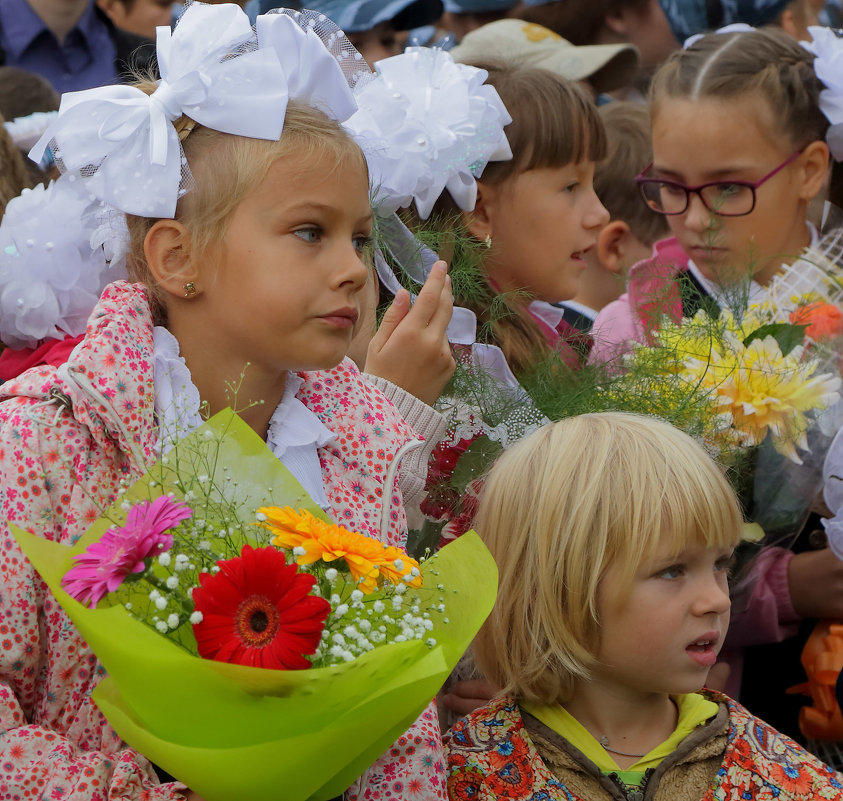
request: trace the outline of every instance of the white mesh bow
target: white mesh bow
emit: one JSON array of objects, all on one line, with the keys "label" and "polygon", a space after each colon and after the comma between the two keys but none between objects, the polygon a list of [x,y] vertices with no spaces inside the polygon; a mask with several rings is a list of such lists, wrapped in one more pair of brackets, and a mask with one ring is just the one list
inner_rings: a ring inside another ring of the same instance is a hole
[{"label": "white mesh bow", "polygon": [[57,182],[27,190],[9,202],[0,226],[0,340],[11,347],[35,347],[44,339],[78,335],[84,332],[88,318],[105,284],[126,276],[120,257],[120,241],[104,236],[103,221],[108,212],[99,201],[93,201],[78,189],[71,176],[63,176]]},{"label": "white mesh bow", "polygon": [[511,120],[494,87],[485,84],[486,71],[454,62],[452,57],[442,50],[411,46],[404,54],[376,62],[377,77],[354,92],[360,109],[345,125],[366,153],[378,212],[385,216],[415,200],[420,217],[427,219],[437,198],[446,187],[460,208],[467,211],[473,209],[477,190],[475,176],[480,174],[488,161],[510,159],[512,155],[503,129]]},{"label": "white mesh bow", "polygon": [[[350,87],[352,77],[346,75],[339,58],[348,50],[359,56],[345,36],[327,17],[310,12],[301,13],[287,9],[277,9],[257,18],[256,29],[259,47],[274,50],[285,77],[289,98],[305,100],[328,116],[341,122],[349,118],[358,108]],[[336,55],[330,51],[339,48]]]},{"label": "white mesh bow", "polygon": [[826,88],[820,93],[820,109],[829,121],[830,125],[826,138],[831,154],[836,161],[843,161],[843,40],[831,29],[812,25],[808,30],[814,41],[800,43],[815,56],[814,69],[817,76]]},{"label": "white mesh bow", "polygon": [[223,132],[264,139],[280,138],[288,96],[285,77],[274,48],[257,49],[249,19],[236,5],[205,5],[196,3],[186,10],[174,32],[165,26],[157,28],[157,55],[162,79],[151,97],[131,86],[109,86],[63,95],[57,121],[51,126],[29,155],[39,161],[49,143],[62,169],[84,179],[88,190],[99,198],[128,213],[156,217],[173,217],[182,182],[189,174],[172,121],[185,114],[200,124]]}]

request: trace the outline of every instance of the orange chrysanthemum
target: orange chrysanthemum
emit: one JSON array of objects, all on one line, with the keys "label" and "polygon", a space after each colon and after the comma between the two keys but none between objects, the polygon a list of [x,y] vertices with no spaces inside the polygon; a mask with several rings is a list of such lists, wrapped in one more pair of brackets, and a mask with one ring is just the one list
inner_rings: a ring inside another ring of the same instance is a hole
[{"label": "orange chrysanthemum", "polygon": [[[389,546],[384,549],[383,561],[379,565],[381,574],[388,580],[395,584],[405,583],[408,587],[417,588],[423,585],[418,562],[399,549],[393,546]],[[410,581],[406,581],[406,577],[410,575],[414,568],[417,574]]]},{"label": "orange chrysanthemum", "polygon": [[274,533],[273,544],[281,548],[302,550],[295,558],[299,565],[312,564],[320,560],[327,562],[344,559],[353,578],[362,592],[369,594],[377,588],[379,577],[396,584],[403,582],[412,587],[421,587],[421,575],[415,576],[412,582],[404,582],[404,577],[410,574],[414,568],[418,571],[418,563],[395,547],[384,547],[379,541],[362,534],[350,531],[339,525],[321,520],[304,509],[297,511],[289,507],[265,507],[258,510],[266,519],[258,524]]}]

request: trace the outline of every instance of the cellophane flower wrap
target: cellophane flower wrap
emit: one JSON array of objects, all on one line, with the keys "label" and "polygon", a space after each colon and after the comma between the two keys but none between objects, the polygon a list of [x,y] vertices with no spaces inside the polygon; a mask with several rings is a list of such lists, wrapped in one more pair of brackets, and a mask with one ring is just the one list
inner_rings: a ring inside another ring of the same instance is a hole
[{"label": "cellophane flower wrap", "polygon": [[340,795],[418,716],[446,679],[494,604],[497,582],[493,560],[474,533],[419,565],[397,549],[333,523],[250,428],[230,410],[217,415],[178,443],[70,548],[12,527],[23,549],[108,672],[92,697],[124,741],[210,801],[278,799],[319,801]]}]

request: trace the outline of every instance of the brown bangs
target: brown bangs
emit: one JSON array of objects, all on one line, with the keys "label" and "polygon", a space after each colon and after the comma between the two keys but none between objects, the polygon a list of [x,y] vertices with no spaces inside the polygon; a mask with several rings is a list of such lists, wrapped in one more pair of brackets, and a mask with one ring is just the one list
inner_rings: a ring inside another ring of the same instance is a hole
[{"label": "brown bangs", "polygon": [[489,163],[481,177],[484,182],[497,184],[518,173],[529,170],[551,167],[559,167],[588,160],[596,162],[604,158],[606,151],[606,138],[604,128],[595,106],[584,90],[575,83],[547,70],[514,66],[497,62],[474,65],[489,71],[488,83],[494,86],[512,118],[512,122],[504,129],[514,155],[513,160]]}]

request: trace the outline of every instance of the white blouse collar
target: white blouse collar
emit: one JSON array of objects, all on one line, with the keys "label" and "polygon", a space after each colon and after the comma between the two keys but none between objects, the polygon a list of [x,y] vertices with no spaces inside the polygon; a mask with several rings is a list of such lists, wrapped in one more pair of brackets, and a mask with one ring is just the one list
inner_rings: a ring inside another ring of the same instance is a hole
[{"label": "white blouse collar", "polygon": [[[336,436],[295,396],[303,383],[302,378],[293,373],[288,373],[283,396],[270,420],[267,435],[267,445],[273,453],[295,477],[317,504],[324,508],[328,506],[317,449],[330,443]],[[202,424],[201,400],[180,350],[178,340],[165,327],[157,326],[153,330],[155,411],[161,434],[159,449],[162,453],[170,450],[178,439],[189,433]]]}]

